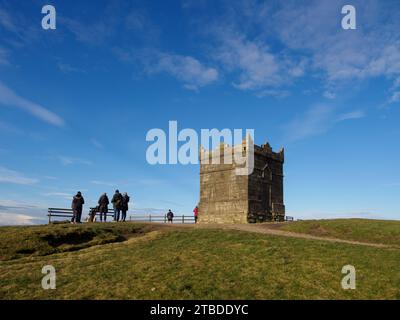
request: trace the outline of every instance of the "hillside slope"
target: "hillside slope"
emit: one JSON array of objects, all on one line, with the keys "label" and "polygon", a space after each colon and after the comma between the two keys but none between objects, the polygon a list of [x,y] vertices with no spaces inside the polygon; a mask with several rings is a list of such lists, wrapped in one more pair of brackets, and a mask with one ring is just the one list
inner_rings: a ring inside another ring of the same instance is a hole
[{"label": "hillside slope", "polygon": [[315,220],[299,221],[292,223],[279,224],[279,229],[298,233],[308,234],[314,236],[336,238],[346,240],[357,241],[369,243],[376,243],[396,246],[400,247],[400,221],[377,220],[359,219],[336,219],[334,220]]},{"label": "hillside slope", "polygon": [[[109,223],[77,226],[53,226],[1,228],[0,235],[1,256],[0,267],[0,299],[7,299],[400,299],[400,274],[397,269],[400,264],[400,248],[382,248],[287,237],[225,229],[205,228],[199,226],[171,227],[163,225],[136,224],[132,223],[120,224]],[[357,290],[345,290],[341,289],[342,267],[349,264],[354,265],[357,271]],[[41,289],[42,267],[50,264],[55,267],[57,274],[57,290],[45,290]],[[86,234],[85,240],[76,241],[76,234]]]}]

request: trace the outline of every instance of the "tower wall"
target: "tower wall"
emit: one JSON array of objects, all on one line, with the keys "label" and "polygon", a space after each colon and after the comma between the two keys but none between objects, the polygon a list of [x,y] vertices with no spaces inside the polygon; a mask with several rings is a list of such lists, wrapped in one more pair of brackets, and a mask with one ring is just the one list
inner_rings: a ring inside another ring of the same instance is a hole
[{"label": "tower wall", "polygon": [[236,164],[223,164],[224,158],[224,149],[222,147],[219,157],[220,164],[212,164],[213,158],[215,158],[215,154],[210,153],[209,164],[204,164],[204,158],[200,167],[200,189],[199,220],[200,223],[247,223],[248,201],[247,185],[248,183],[247,176],[236,175]]},{"label": "tower wall", "polygon": [[[222,144],[218,153],[216,149],[208,153],[200,159],[200,186],[199,223],[240,223],[268,221],[277,217],[284,220],[285,211],[283,195],[283,173],[284,153],[283,149],[279,152],[273,152],[269,144],[258,146],[254,146],[254,171],[249,175],[237,175],[235,170],[239,167],[236,163],[228,164],[224,164],[224,151],[241,150],[245,151],[245,146],[243,143],[232,148]],[[213,164],[212,161],[219,157],[220,164]],[[203,160],[208,159],[208,162]]]}]

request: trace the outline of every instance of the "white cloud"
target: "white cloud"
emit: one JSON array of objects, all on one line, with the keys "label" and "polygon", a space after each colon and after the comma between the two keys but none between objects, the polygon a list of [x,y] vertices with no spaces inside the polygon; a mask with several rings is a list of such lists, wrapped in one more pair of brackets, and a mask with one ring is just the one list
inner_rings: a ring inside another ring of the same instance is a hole
[{"label": "white cloud", "polygon": [[38,219],[36,218],[28,215],[15,213],[10,213],[0,212],[0,225],[6,226],[17,225],[33,225],[35,224],[34,220]]},{"label": "white cloud", "polygon": [[200,61],[192,57],[173,54],[159,53],[157,56],[155,63],[149,66],[148,71],[151,73],[165,72],[184,82],[184,87],[191,90],[196,90],[201,87],[206,86],[218,80],[218,71],[213,68],[204,66]]},{"label": "white cloud", "polygon": [[330,88],[323,93],[326,98],[333,99],[339,89],[370,78],[383,77],[398,83],[400,74],[400,22],[396,14],[398,8],[394,2],[383,2],[375,0],[355,0],[352,4],[357,7],[358,30],[343,30],[340,25],[342,16],[341,9],[345,2],[326,0],[311,0],[306,3],[297,1],[243,2],[230,2],[223,5],[224,14],[215,25],[211,19],[205,35],[214,37],[212,56],[224,65],[237,80],[233,81],[237,89],[265,90],[278,87],[285,88],[298,78],[306,75],[320,80],[321,87]]},{"label": "white cloud", "polygon": [[361,10],[357,10],[359,25],[359,29],[352,31],[341,30],[339,22],[342,16],[340,12],[341,4],[334,1],[320,0],[302,5],[290,2],[281,5],[281,9],[273,15],[273,27],[281,41],[295,52],[300,52],[306,50],[311,57],[313,68],[321,70],[325,73],[327,82],[334,83],[350,80],[361,80],[372,77],[385,76],[390,78],[400,74],[400,37],[397,31],[399,26],[398,19],[392,12],[390,4],[384,4],[378,1],[368,0],[362,2],[357,1],[353,4]]},{"label": "white cloud", "polygon": [[202,87],[209,85],[217,81],[219,77],[218,69],[206,66],[197,59],[191,56],[187,56],[171,53],[167,53],[152,49],[126,50],[118,47],[113,49],[114,54],[116,55],[118,59],[126,63],[139,64],[143,66],[144,72],[150,75],[162,73],[166,73],[174,77],[183,83],[183,87],[189,90],[197,90]]},{"label": "white cloud", "polygon": [[23,185],[29,185],[37,183],[39,180],[37,179],[29,178],[23,175],[23,174],[13,170],[8,169],[4,167],[0,166],[0,183],[7,183]]},{"label": "white cloud", "polygon": [[46,213],[47,215],[47,208],[35,204],[31,204],[24,202],[12,200],[4,200],[0,199],[0,225],[16,225],[33,224],[43,222],[47,220]]},{"label": "white cloud", "polygon": [[17,95],[16,93],[6,86],[0,81],[0,104],[11,106],[18,108],[27,112],[31,114],[37,118],[50,124],[57,126],[64,126],[64,120],[60,117],[42,106],[37,104]]},{"label": "white cloud", "polygon": [[236,31],[230,31],[229,27],[217,27],[214,33],[217,35],[217,50],[214,56],[216,60],[223,64],[224,67],[233,74],[238,73],[238,79],[232,84],[237,88],[241,90],[262,90],[266,91],[266,88],[284,86],[290,83],[292,79],[303,76],[306,64],[306,60],[302,59],[298,61],[288,59],[283,53],[274,53],[265,41],[248,39],[243,33]]},{"label": "white cloud", "polygon": [[324,97],[328,99],[332,99],[331,100],[336,98],[336,94],[335,94],[330,91],[325,91],[323,94]]}]

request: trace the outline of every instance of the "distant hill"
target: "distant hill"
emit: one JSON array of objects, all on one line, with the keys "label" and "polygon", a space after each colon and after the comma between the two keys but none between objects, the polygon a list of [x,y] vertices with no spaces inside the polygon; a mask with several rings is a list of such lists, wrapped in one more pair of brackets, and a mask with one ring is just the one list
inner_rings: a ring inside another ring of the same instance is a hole
[{"label": "distant hill", "polygon": [[[400,221],[349,220],[337,220],[304,221],[284,224],[266,224],[236,226],[222,225],[205,226],[200,225],[170,226],[158,224],[119,223],[72,225],[67,224],[25,227],[0,227],[0,299],[7,299],[400,299],[400,241]],[[41,289],[42,267],[49,264],[55,267],[57,274],[57,290],[45,290]],[[345,290],[341,289],[342,267],[349,264],[356,267],[357,290]],[[324,237],[355,241],[372,245],[357,244],[328,241]],[[311,239],[294,237],[292,232],[319,237]]]}]

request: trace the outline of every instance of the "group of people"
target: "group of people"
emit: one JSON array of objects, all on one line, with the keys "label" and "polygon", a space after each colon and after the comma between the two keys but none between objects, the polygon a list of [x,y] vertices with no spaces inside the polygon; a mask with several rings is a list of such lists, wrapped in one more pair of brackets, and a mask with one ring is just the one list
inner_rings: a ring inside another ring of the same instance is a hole
[{"label": "group of people", "polygon": [[[114,213],[114,221],[120,221],[125,222],[127,213],[129,208],[130,197],[126,192],[122,195],[117,189],[112,197],[111,204],[113,205]],[[100,197],[98,201],[98,206],[90,211],[89,222],[95,222],[96,214],[99,213],[101,222],[106,222],[109,209],[108,207],[110,203],[109,199],[106,193],[103,193]],[[73,215],[71,223],[81,223],[81,219],[83,208],[85,201],[80,191],[79,190],[73,198],[71,206],[73,211]],[[173,223],[174,214],[170,209],[166,215],[169,223]],[[193,209],[195,223],[197,223],[198,217],[198,205]]]},{"label": "group of people", "polygon": [[[113,206],[114,212],[114,221],[126,221],[126,215],[128,211],[130,198],[127,193],[121,194],[117,189],[112,198],[111,202]],[[91,210],[89,221],[94,222],[96,214],[99,213],[100,215],[100,221],[107,222],[107,216],[109,209],[108,207],[110,203],[109,199],[106,193],[103,193],[100,197],[98,201],[98,206]],[[73,198],[71,207],[73,211],[73,215],[71,223],[81,223],[81,219],[83,208],[85,202],[83,196],[79,190]]]},{"label": "group of people", "polygon": [[[126,215],[129,208],[128,206],[130,199],[127,193],[121,194],[117,188],[114,194],[111,201],[114,211],[114,221],[121,221],[126,222]],[[95,210],[100,213],[100,220],[106,222],[108,210],[108,205],[110,204],[109,199],[105,192],[98,200],[98,206]]]}]

